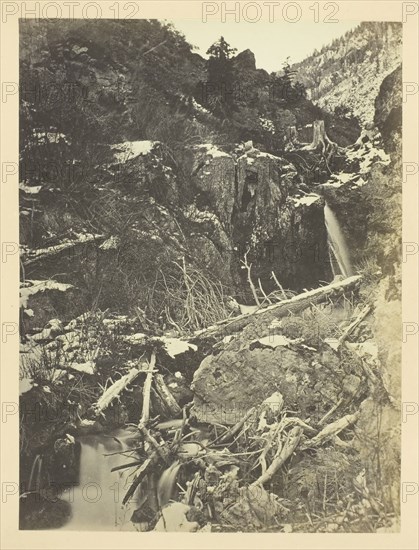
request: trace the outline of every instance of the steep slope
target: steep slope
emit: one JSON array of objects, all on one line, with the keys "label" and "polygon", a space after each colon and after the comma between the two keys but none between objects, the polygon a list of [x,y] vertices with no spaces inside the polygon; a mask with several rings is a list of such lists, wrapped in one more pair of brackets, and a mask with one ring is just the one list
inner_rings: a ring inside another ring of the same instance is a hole
[{"label": "steep slope", "polygon": [[348,109],[364,123],[372,123],[374,116],[374,102],[382,82],[401,62],[402,50],[402,27],[400,23],[392,22],[363,22],[358,26],[330,44],[315,52],[303,61],[295,64],[292,68],[296,71],[299,79],[307,88],[309,97],[317,104],[326,110],[333,111],[337,108],[344,110]]}]

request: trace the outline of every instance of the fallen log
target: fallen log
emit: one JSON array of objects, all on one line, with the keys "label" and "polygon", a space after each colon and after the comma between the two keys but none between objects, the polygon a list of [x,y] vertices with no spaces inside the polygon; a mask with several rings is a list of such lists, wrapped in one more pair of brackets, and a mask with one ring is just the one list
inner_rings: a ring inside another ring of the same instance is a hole
[{"label": "fallen log", "polygon": [[121,393],[130,383],[134,381],[139,374],[144,371],[137,368],[132,368],[129,372],[111,385],[102,395],[98,400],[92,407],[92,410],[95,416],[99,416],[111,403],[114,399],[118,397]]},{"label": "fallen log", "polygon": [[40,261],[76,247],[80,245],[84,245],[96,242],[101,242],[105,240],[105,236],[101,235],[83,235],[82,237],[76,240],[68,240],[53,246],[41,249],[28,250],[22,260],[23,266],[27,266],[32,265]]},{"label": "fallen log", "polygon": [[242,314],[234,318],[223,321],[211,327],[204,331],[199,331],[196,335],[194,341],[210,337],[220,337],[232,334],[242,330],[255,319],[259,322],[268,324],[273,320],[289,314],[298,312],[314,304],[326,302],[332,297],[338,297],[357,288],[361,281],[361,276],[356,275],[313,290],[307,291],[295,296],[251,313]]},{"label": "fallen log", "polygon": [[156,374],[154,380],[156,390],[160,398],[168,409],[169,417],[174,418],[181,415],[182,410],[171,393],[169,389],[165,383],[162,374]]}]

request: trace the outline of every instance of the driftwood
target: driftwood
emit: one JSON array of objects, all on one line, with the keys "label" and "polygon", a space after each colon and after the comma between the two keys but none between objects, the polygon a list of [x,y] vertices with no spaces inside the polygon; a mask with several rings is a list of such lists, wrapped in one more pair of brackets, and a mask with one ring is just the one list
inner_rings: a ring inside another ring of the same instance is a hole
[{"label": "driftwood", "polygon": [[156,358],[155,352],[153,350],[147,372],[147,374],[143,389],[143,400],[142,415],[140,420],[139,427],[144,426],[148,423],[150,414],[150,399],[151,387]]},{"label": "driftwood", "polygon": [[139,469],[130,487],[124,497],[122,503],[124,506],[134,494],[138,486],[148,473],[152,466],[158,462],[158,456],[155,452],[150,458],[147,458]]},{"label": "driftwood", "polygon": [[155,388],[161,400],[167,408],[169,415],[173,418],[181,415],[182,410],[174,398],[169,389],[165,383],[162,374],[156,374],[154,378],[154,382]]},{"label": "driftwood", "polygon": [[233,426],[228,430],[221,436],[215,439],[211,444],[217,443],[222,444],[226,442],[235,435],[239,432],[246,422],[256,411],[256,407],[253,407],[243,416],[244,417],[240,420]]},{"label": "driftwood", "polygon": [[246,313],[230,319],[220,322],[204,331],[199,331],[195,338],[198,340],[202,338],[226,336],[242,330],[256,318],[262,322],[269,324],[273,319],[288,315],[290,313],[296,313],[314,304],[326,302],[333,297],[338,297],[348,292],[355,290],[359,285],[362,277],[357,275],[330,284],[316,289],[305,292],[262,309],[259,309],[250,314]]},{"label": "driftwood", "polygon": [[359,419],[360,413],[356,412],[356,413],[347,415],[328,425],[324,428],[313,438],[305,443],[301,448],[303,450],[305,449],[317,447],[335,436],[350,425],[354,423]]},{"label": "driftwood", "polygon": [[342,334],[338,340],[338,346],[341,346],[342,344],[355,329],[370,312],[372,308],[371,307],[370,305],[366,305],[362,310],[355,320],[351,323],[348,326]]},{"label": "driftwood", "polygon": [[287,296],[282,286],[279,282],[273,270],[271,273],[272,274],[271,277],[274,281],[280,290],[284,299],[287,299]]},{"label": "driftwood", "polygon": [[252,264],[249,264],[247,258],[248,252],[249,254],[249,248],[244,255],[244,259],[242,262],[243,266],[246,268],[247,272],[247,276],[248,282],[254,298],[255,302],[259,307],[260,305],[260,301],[255,287],[251,277],[251,270]]},{"label": "driftwood", "polygon": [[303,431],[301,427],[297,426],[292,428],[288,435],[286,440],[283,444],[283,446],[279,440],[278,450],[271,464],[266,470],[255,482],[251,484],[251,487],[261,485],[269,481],[279,469],[294,452],[300,441]]},{"label": "driftwood", "polygon": [[144,372],[140,369],[132,368],[129,372],[114,383],[107,389],[93,406],[92,409],[94,412],[95,416],[99,416],[111,403],[114,399],[118,397],[121,393],[130,383],[134,381],[141,372]]}]

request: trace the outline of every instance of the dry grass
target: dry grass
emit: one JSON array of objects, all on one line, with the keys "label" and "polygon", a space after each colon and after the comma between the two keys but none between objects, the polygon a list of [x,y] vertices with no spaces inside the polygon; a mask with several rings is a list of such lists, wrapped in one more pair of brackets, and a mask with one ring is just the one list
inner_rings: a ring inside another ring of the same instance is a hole
[{"label": "dry grass", "polygon": [[167,275],[161,272],[163,279],[166,294],[165,305],[165,315],[168,322],[180,332],[202,329],[228,317],[231,313],[226,306],[226,298],[222,284],[211,279],[200,270],[186,264],[184,258],[182,264],[173,262],[177,272]]}]

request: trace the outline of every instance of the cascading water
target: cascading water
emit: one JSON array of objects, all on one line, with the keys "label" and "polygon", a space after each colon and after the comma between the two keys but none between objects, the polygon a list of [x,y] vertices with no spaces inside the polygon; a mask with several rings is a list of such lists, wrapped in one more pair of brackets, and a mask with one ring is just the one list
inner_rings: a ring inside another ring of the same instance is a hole
[{"label": "cascading water", "polygon": [[[343,233],[341,229],[338,221],[334,213],[326,202],[324,209],[324,216],[328,237],[329,251],[329,255],[331,262],[331,267],[334,275],[336,275],[336,266],[343,277],[348,277],[354,274],[352,266],[350,261],[349,254]],[[335,266],[334,258],[337,265]]]},{"label": "cascading water", "polygon": [[70,502],[72,511],[70,521],[62,528],[69,530],[135,530],[134,526],[130,520],[136,503],[133,498],[130,506],[122,506],[122,500],[132,480],[128,478],[129,469],[123,469],[112,472],[112,469],[130,461],[129,457],[119,454],[127,450],[127,438],[132,437],[132,432],[121,436],[118,432],[115,437],[99,435],[95,436],[87,436],[80,438],[81,449],[80,462],[80,481],[78,486],[70,488],[61,498]]},{"label": "cascading water", "polygon": [[38,454],[35,457],[32,466],[28,486],[28,492],[38,492],[41,487],[42,463],[42,456]]},{"label": "cascading water", "polygon": [[158,500],[160,508],[163,508],[169,501],[172,495],[177,476],[181,465],[177,460],[163,472],[158,483],[157,491],[158,495]]}]

